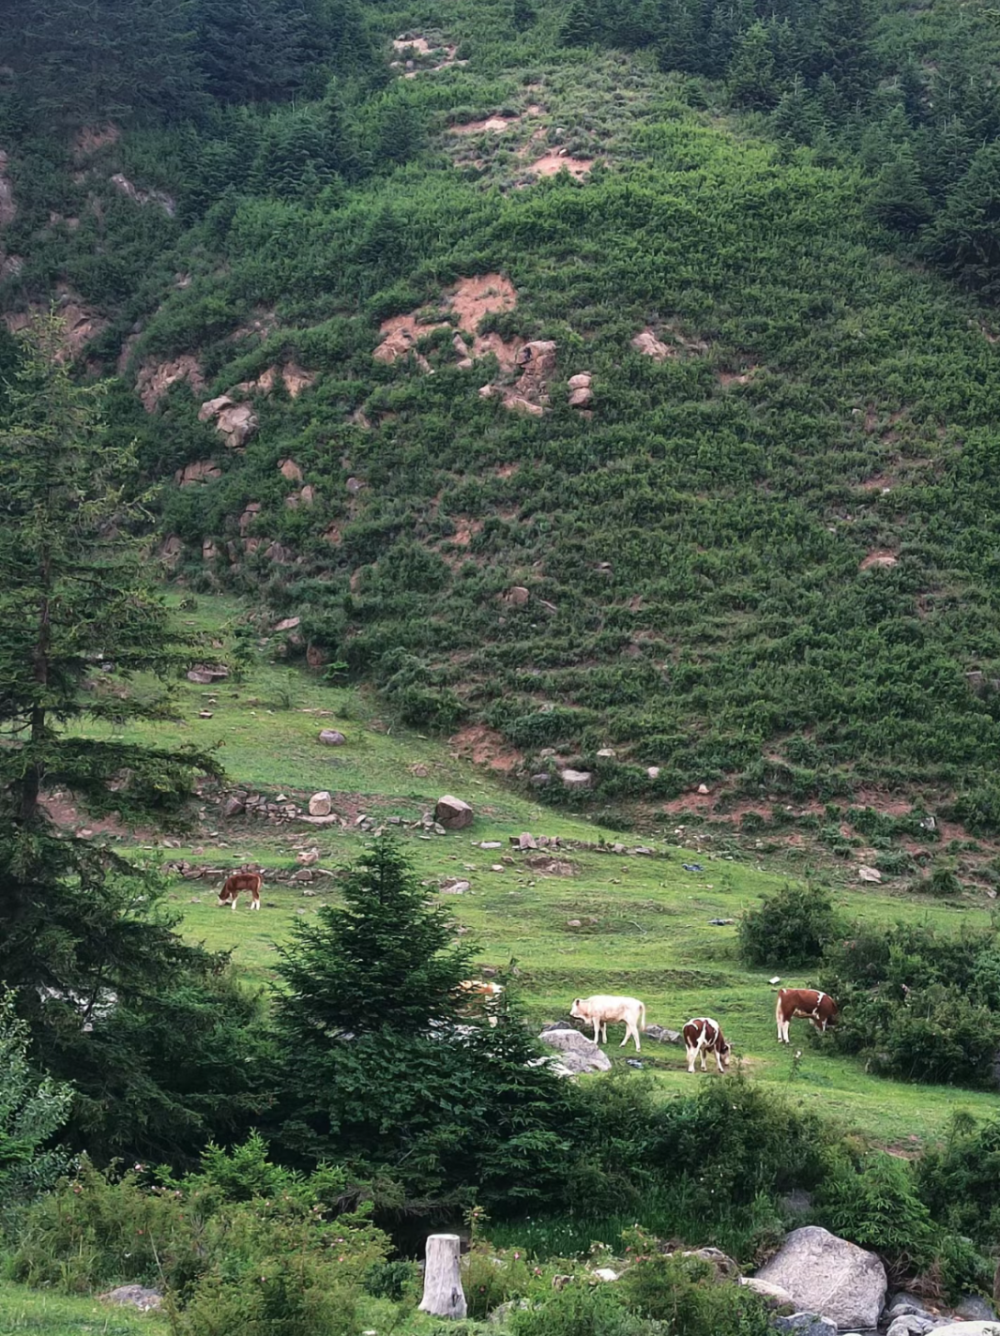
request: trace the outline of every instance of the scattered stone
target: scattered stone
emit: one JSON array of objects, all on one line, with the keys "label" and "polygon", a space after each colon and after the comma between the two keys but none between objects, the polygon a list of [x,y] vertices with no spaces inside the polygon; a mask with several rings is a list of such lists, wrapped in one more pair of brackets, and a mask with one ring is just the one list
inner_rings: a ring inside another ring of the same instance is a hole
[{"label": "scattered stone", "polygon": [[858,879],[863,882],[870,883],[881,883],[882,879],[882,874],[878,869],[868,866],[862,865],[858,867]]},{"label": "scattered stone", "polygon": [[777,1331],[793,1333],[797,1336],[837,1336],[838,1328],[835,1322],[826,1317],[807,1312],[796,1312],[789,1316],[777,1316],[772,1320]]},{"label": "scattered stone", "polygon": [[934,1328],[935,1336],[996,1336],[997,1326],[996,1321],[978,1321],[952,1323]]},{"label": "scattered stone", "polygon": [[794,1301],[790,1293],[780,1286],[761,1280],[757,1277],[741,1277],[738,1283],[749,1288],[762,1297],[770,1307],[794,1306]]},{"label": "scattered stone", "polygon": [[705,796],[709,795],[710,791],[709,787],[704,783],[700,783],[696,792],[700,795]]},{"label": "scattered stone", "polygon": [[226,818],[231,818],[243,813],[245,809],[245,800],[234,795],[227,798],[222,808],[222,815]]},{"label": "scattered stone", "polygon": [[278,468],[280,473],[287,481],[299,482],[303,481],[303,473],[301,467],[289,457],[279,461]]},{"label": "scattered stone", "polygon": [[659,766],[649,766],[646,771],[648,779],[654,780],[658,778],[661,772]]},{"label": "scattered stone", "polygon": [[538,848],[537,842],[531,834],[527,832],[523,832],[518,837],[511,837],[513,842],[522,850],[534,850]]},{"label": "scattered stone", "polygon": [[536,788],[547,787],[551,781],[551,776],[547,773],[541,772],[531,776],[529,783]]},{"label": "scattered stone", "polygon": [[365,487],[366,484],[354,477],[347,478],[345,486],[349,494],[353,496]]},{"label": "scattered stone", "polygon": [[446,830],[455,830],[462,829],[472,824],[474,817],[473,809],[468,803],[451,795],[445,795],[437,801],[434,813],[435,820]]},{"label": "scattered stone", "polygon": [[735,924],[735,919],[731,918],[716,918],[708,921],[708,926],[725,926]]},{"label": "scattered stone", "polygon": [[610,748],[604,748],[599,750],[596,754],[599,759],[608,759],[613,760],[616,756],[615,750]]},{"label": "scattered stone", "polygon": [[681,1039],[681,1033],[655,1024],[645,1026],[643,1034],[659,1042],[675,1044],[679,1043]]},{"label": "scattered stone", "polygon": [[571,1075],[587,1071],[601,1071],[610,1070],[612,1066],[611,1059],[592,1041],[575,1029],[544,1030],[539,1037],[544,1043],[561,1051],[560,1066],[566,1070],[558,1073]]},{"label": "scattered stone", "polygon": [[498,849],[503,847],[501,841],[482,841],[477,846],[484,850],[491,849]]},{"label": "scattered stone", "polygon": [[613,1282],[619,1280],[619,1274],[609,1267],[595,1268],[591,1273],[594,1277],[604,1282]]},{"label": "scattered stone", "polygon": [[135,1284],[118,1287],[98,1297],[102,1300],[122,1306],[132,1306],[144,1312],[158,1309],[162,1306],[163,1298],[162,1294],[157,1290]]},{"label": "scattered stone", "polygon": [[332,799],[331,794],[327,791],[319,791],[312,796],[309,801],[309,815],[314,817],[319,816],[325,816],[329,815],[332,809]]},{"label": "scattered stone", "polygon": [[643,355],[649,356],[658,361],[663,361],[675,355],[676,349],[658,340],[652,329],[646,328],[634,337],[631,341],[631,346]]},{"label": "scattered stone", "polygon": [[466,880],[456,879],[451,879],[441,883],[440,887],[441,893],[452,894],[463,894],[470,890],[470,882]]},{"label": "scattered stone", "polygon": [[566,926],[573,928],[580,928],[582,925],[582,921],[579,919],[571,919],[567,921]]},{"label": "scattered stone", "polygon": [[223,665],[196,664],[186,675],[188,680],[201,685],[210,685],[217,680],[224,679],[229,676],[229,669]]},{"label": "scattered stone", "polygon": [[310,849],[300,851],[297,855],[297,860],[299,864],[306,866],[310,866],[316,863],[319,859],[319,850],[314,847]]},{"label": "scattered stone", "polygon": [[345,744],[347,740],[344,734],[337,730],[329,729],[323,729],[319,734],[319,741],[330,746],[341,746]]},{"label": "scattered stone", "polygon": [[564,787],[571,790],[583,790],[591,788],[593,777],[590,772],[578,771],[567,767],[560,772],[560,778]]},{"label": "scattered stone", "polygon": [[506,602],[511,606],[520,607],[526,605],[530,596],[529,591],[526,587],[520,586],[514,586],[509,589],[504,597]]},{"label": "scattered stone", "polygon": [[202,719],[211,719],[213,716],[213,711],[203,710],[199,712],[198,717]]},{"label": "scattered stone", "polygon": [[956,1316],[966,1321],[989,1321],[996,1322],[998,1318],[994,1306],[984,1298],[978,1295],[965,1295],[954,1308]]},{"label": "scattered stone", "polygon": [[299,616],[295,616],[281,620],[274,628],[274,632],[284,632],[293,630],[299,627],[301,620]]},{"label": "scattered stone", "polygon": [[925,1313],[907,1313],[896,1316],[887,1329],[886,1336],[924,1336],[939,1325],[936,1319]]},{"label": "scattered stone", "polygon": [[877,1256],[816,1226],[806,1226],[790,1232],[780,1250],[758,1273],[759,1278],[780,1286],[789,1291],[802,1309],[820,1312],[842,1329],[875,1327],[883,1305],[887,1284],[885,1269]]}]

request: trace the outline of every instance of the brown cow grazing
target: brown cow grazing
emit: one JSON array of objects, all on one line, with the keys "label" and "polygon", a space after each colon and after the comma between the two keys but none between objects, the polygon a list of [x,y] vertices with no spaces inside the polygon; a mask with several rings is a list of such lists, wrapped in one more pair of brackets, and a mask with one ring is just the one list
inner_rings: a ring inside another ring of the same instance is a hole
[{"label": "brown cow grazing", "polygon": [[789,1043],[789,1022],[794,1017],[808,1018],[821,1034],[831,1025],[836,1023],[838,1011],[836,1002],[824,992],[812,989],[779,989],[775,1012],[779,1042]]},{"label": "brown cow grazing", "polygon": [[719,1023],[711,1018],[703,1017],[690,1019],[683,1027],[683,1033],[688,1064],[687,1072],[694,1073],[696,1059],[700,1056],[702,1071],[706,1071],[706,1054],[714,1053],[720,1074],[728,1068],[731,1056],[731,1045],[725,1039]]},{"label": "brown cow grazing", "polygon": [[258,873],[242,871],[227,877],[219,893],[218,906],[230,905],[234,912],[239,895],[242,891],[249,892],[251,899],[250,910],[259,910],[261,906],[260,893],[262,885],[262,876]]}]

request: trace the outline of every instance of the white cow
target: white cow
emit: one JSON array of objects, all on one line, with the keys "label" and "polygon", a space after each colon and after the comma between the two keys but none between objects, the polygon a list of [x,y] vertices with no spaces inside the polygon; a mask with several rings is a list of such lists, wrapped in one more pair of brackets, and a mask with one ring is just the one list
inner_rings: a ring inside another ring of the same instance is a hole
[{"label": "white cow", "polygon": [[645,1028],[646,1012],[644,1004],[638,999],[626,996],[606,995],[595,995],[585,999],[575,998],[570,1013],[571,1017],[594,1024],[594,1043],[607,1042],[606,1026],[608,1022],[624,1022],[627,1031],[620,1047],[626,1046],[630,1034],[634,1039],[636,1050],[640,1051],[639,1032]]}]

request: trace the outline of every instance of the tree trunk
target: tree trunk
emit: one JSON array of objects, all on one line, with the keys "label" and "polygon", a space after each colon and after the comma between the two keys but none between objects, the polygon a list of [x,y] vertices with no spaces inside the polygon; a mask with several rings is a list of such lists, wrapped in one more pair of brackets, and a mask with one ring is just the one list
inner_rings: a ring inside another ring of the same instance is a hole
[{"label": "tree trunk", "polygon": [[439,1317],[462,1319],[466,1317],[467,1307],[461,1281],[459,1261],[460,1251],[460,1240],[458,1235],[450,1234],[429,1235],[426,1241],[426,1256],[423,1297],[419,1306],[421,1310]]}]

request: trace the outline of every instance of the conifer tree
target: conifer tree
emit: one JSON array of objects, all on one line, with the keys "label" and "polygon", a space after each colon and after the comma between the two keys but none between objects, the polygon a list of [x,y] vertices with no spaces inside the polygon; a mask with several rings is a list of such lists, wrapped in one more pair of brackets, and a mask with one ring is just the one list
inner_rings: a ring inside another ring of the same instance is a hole
[{"label": "conifer tree", "polygon": [[[164,607],[144,575],[143,506],[136,497],[132,450],[112,443],[100,426],[100,387],[76,385],[63,358],[58,320],[43,317],[20,337],[20,365],[10,384],[6,415],[0,424],[0,714],[0,977],[17,993],[18,1012],[30,1026],[35,1060],[52,1075],[77,1086],[70,1138],[100,1159],[119,1154],[151,1154],[180,1163],[197,1152],[209,1136],[225,1136],[256,1106],[249,1022],[256,1005],[226,976],[225,962],[182,942],[161,906],[162,886],[98,840],[75,839],[54,824],[47,805],[58,788],[87,812],[160,822],[180,816],[196,772],[218,770],[212,756],[185,749],[157,749],[110,737],[85,736],[83,725],[163,717],[170,698],[152,686],[189,663],[194,649],[172,633]],[[226,1089],[218,1090],[218,1070],[229,1071]]]}]

